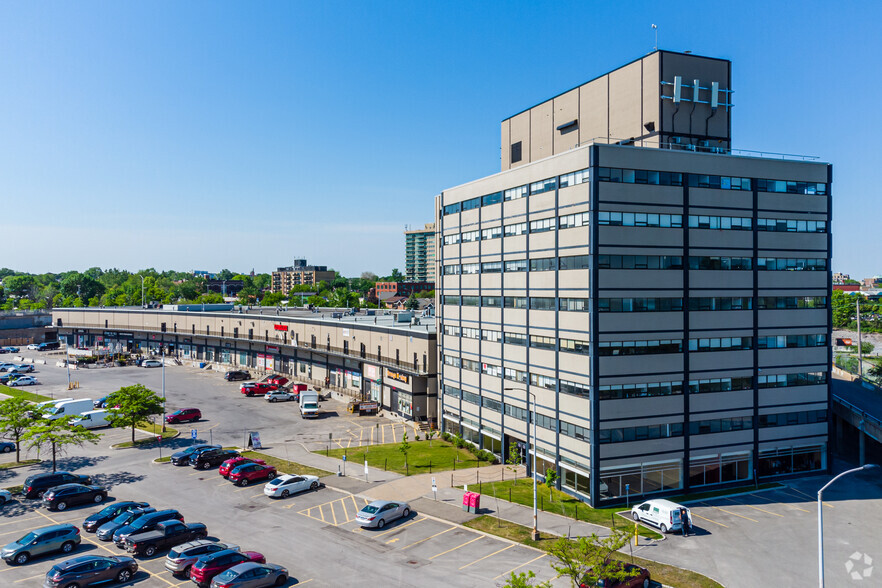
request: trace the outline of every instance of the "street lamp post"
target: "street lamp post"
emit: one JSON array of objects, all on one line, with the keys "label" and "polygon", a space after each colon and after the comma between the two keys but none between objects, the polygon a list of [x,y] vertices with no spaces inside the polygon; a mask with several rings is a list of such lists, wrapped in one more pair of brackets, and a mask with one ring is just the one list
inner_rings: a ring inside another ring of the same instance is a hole
[{"label": "street lamp post", "polygon": [[[533,425],[533,452],[532,469],[533,491],[533,527],[531,533],[531,538],[535,541],[539,539],[538,522],[537,478],[536,463],[536,457],[537,453],[536,448],[537,431],[536,426],[536,398],[535,394],[525,389],[519,388],[503,388],[507,391],[513,391],[517,390],[525,392],[528,396],[528,406],[529,404],[529,398],[532,397],[532,409],[530,412]],[[527,459],[529,459],[530,443],[529,438],[530,436],[528,424],[527,431]]]},{"label": "street lamp post", "polygon": [[165,361],[164,346],[161,347],[162,357],[162,392],[163,404],[162,427],[162,433],[166,432],[166,413],[165,402],[166,398],[165,385]]},{"label": "street lamp post", "polygon": [[145,306],[145,294],[144,277],[143,275],[139,275],[140,278],[142,282],[142,310]]},{"label": "street lamp post", "polygon": [[818,508],[818,555],[819,587],[824,588],[824,557],[823,534],[823,513],[822,509],[823,505],[822,498],[823,492],[836,481],[845,476],[850,474],[869,469],[878,468],[879,466],[875,464],[866,464],[866,465],[848,470],[839,474],[818,490],[817,496]]}]

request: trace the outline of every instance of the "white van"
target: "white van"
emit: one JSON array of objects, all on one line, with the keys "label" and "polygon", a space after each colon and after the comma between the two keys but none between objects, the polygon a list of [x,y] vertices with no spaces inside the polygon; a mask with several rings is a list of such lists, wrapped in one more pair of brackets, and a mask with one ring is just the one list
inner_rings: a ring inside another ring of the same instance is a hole
[{"label": "white van", "polygon": [[636,521],[650,524],[657,527],[663,534],[669,531],[682,531],[680,509],[686,510],[690,528],[692,525],[692,520],[691,511],[687,508],[680,505],[664,499],[654,499],[642,503],[632,508],[632,518]]},{"label": "white van", "polygon": [[58,404],[64,402],[73,400],[73,398],[61,398],[57,399],[51,400],[41,402],[33,405],[32,409],[32,413],[36,415],[41,415]]},{"label": "white van", "polygon": [[54,407],[45,412],[44,417],[49,420],[53,420],[68,416],[79,416],[86,412],[93,411],[94,407],[92,399],[79,399],[75,400],[70,400],[57,403]]},{"label": "white van", "polygon": [[317,392],[313,390],[307,390],[300,393],[300,413],[302,418],[317,418],[319,415],[319,398]]},{"label": "white van", "polygon": [[85,412],[79,417],[73,419],[71,425],[78,425],[88,429],[92,429],[111,426],[107,418],[107,410],[102,409]]}]

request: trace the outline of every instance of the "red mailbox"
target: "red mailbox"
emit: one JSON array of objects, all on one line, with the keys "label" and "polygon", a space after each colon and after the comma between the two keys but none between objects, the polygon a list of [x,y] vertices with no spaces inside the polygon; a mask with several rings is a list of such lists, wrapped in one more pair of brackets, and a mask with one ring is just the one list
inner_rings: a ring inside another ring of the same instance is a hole
[{"label": "red mailbox", "polygon": [[470,493],[469,500],[469,512],[476,514],[480,507],[480,501],[481,495],[477,493]]}]

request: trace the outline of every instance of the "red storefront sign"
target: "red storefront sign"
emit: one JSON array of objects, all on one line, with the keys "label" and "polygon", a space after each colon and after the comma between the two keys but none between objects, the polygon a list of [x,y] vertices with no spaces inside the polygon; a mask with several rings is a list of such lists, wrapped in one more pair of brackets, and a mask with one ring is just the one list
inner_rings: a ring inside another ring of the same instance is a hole
[{"label": "red storefront sign", "polygon": [[277,331],[288,331],[288,325],[280,324],[274,324],[274,330]]}]

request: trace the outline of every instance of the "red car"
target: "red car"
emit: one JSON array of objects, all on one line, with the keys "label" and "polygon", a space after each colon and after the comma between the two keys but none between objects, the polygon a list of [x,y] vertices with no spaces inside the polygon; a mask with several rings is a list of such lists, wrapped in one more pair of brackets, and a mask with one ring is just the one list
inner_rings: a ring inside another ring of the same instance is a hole
[{"label": "red car", "polygon": [[276,477],[277,472],[274,466],[252,463],[237,466],[229,473],[228,480],[240,486],[246,486],[252,482],[262,480],[270,480]]},{"label": "red car", "polygon": [[256,463],[262,465],[266,465],[264,460],[260,459],[248,458],[240,456],[225,460],[219,468],[219,473],[222,477],[227,478],[232,470],[241,465],[244,465],[248,463]]},{"label": "red car", "polygon": [[263,395],[267,392],[277,390],[280,386],[267,382],[249,382],[241,384],[240,389],[241,393],[249,397],[256,395]]},{"label": "red car", "polygon": [[223,550],[199,557],[190,569],[190,578],[201,588],[207,588],[214,577],[236,565],[248,562],[265,563],[265,558],[261,553],[250,551],[241,552],[234,550]]},{"label": "red car", "polygon": [[202,417],[201,411],[196,408],[185,408],[176,411],[166,416],[166,423],[178,423],[199,421]]},{"label": "red car", "polygon": [[650,574],[647,569],[631,564],[624,563],[623,570],[629,577],[623,580],[607,579],[602,579],[598,584],[590,584],[583,580],[580,584],[580,588],[590,588],[594,586],[605,588],[647,588],[651,585],[650,578]]},{"label": "red car", "polygon": [[265,382],[273,384],[279,387],[283,386],[290,381],[289,379],[283,376],[279,375],[273,375],[265,380]]}]

